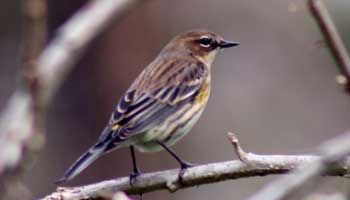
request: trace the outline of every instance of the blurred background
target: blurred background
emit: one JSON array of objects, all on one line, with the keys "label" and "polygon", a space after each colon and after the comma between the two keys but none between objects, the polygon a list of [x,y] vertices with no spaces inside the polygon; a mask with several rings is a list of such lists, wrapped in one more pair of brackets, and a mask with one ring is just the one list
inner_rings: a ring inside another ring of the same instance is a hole
[{"label": "blurred background", "polygon": [[[335,63],[324,43],[317,26],[307,9],[305,1],[299,0],[237,0],[233,1],[221,0],[181,0],[177,1],[163,0],[148,0],[138,5],[97,38],[89,47],[72,73],[64,83],[50,108],[47,123],[47,142],[45,148],[37,157],[24,178],[25,183],[33,193],[33,197],[41,197],[55,190],[54,181],[96,140],[107,121],[114,105],[122,94],[145,66],[158,54],[161,49],[173,36],[193,28],[204,28],[217,32],[227,39],[240,42],[240,46],[223,52],[217,57],[213,69],[213,86],[210,100],[202,117],[190,133],[173,147],[176,152],[189,161],[196,163],[206,163],[237,159],[226,137],[228,131],[236,132],[245,150],[261,154],[300,154],[311,153],[318,144],[343,132],[350,127],[350,100],[335,82],[335,77],[338,73]],[[27,30],[21,30],[20,1],[4,1],[0,9],[0,108],[4,109],[8,98],[18,83],[20,44],[21,34]],[[186,189],[172,194],[166,191],[162,191],[146,194],[144,199],[217,199],[219,194],[221,199],[244,199],[278,176],[269,176],[229,181]],[[122,149],[105,156],[93,164],[66,186],[75,186],[128,175],[132,169],[131,160],[128,149]],[[49,0],[49,25],[50,35],[83,4],[85,0],[67,1],[59,1]],[[136,154],[142,172],[150,172],[178,167],[177,162],[165,152]],[[349,12],[350,0],[326,0],[327,5],[347,45],[350,44]],[[326,193],[338,192],[343,195],[350,192],[349,180],[337,178],[322,178],[322,183],[313,189]]]}]

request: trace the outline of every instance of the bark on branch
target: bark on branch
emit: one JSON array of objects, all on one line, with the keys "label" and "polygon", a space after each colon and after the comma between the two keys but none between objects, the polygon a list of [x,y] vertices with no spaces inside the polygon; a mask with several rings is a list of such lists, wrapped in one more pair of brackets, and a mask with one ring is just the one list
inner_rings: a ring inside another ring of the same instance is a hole
[{"label": "bark on branch", "polygon": [[[37,101],[38,93],[38,84],[36,81],[37,59],[45,45],[47,38],[47,18],[46,0],[22,0],[22,30],[26,30],[22,34],[22,44],[21,61],[20,65],[21,71],[20,76],[21,84],[5,111],[1,116],[0,127],[0,199],[30,199],[30,193],[20,180],[18,175],[24,171],[24,164],[20,165],[18,161],[23,157],[22,152],[29,149],[33,152],[43,145],[42,122],[42,111],[39,102]],[[4,172],[10,170],[12,170],[4,176]],[[29,159],[25,159],[27,164]]]},{"label": "bark on branch", "polygon": [[[32,62],[28,76],[28,81],[19,87],[10,98],[5,110],[1,113],[0,128],[0,177],[7,171],[12,171],[20,166],[23,156],[23,150],[36,149],[42,147],[42,142],[33,142],[31,138],[44,130],[37,128],[36,124],[42,124],[36,120],[44,118],[45,111],[57,89],[74,66],[75,62],[88,44],[111,22],[119,17],[127,11],[130,6],[139,1],[135,0],[96,0],[88,3],[82,8],[66,23],[59,29],[54,38],[43,51],[33,64]],[[37,38],[30,40],[34,42]]]},{"label": "bark on branch", "polygon": [[[303,188],[309,188],[304,186],[317,182],[315,181],[321,176],[333,171],[336,166],[339,165],[339,162],[346,163],[350,163],[350,130],[344,134],[326,142],[319,147],[321,157],[307,164],[304,164],[298,167],[290,176],[282,177],[273,182],[269,184],[259,192],[255,194],[247,200],[259,200],[263,199],[276,200],[286,199],[290,196],[304,193]],[[347,175],[344,176],[350,179],[350,166],[347,166]]]},{"label": "bark on branch", "polygon": [[341,76],[340,74],[337,78],[337,82],[344,87],[345,91],[350,95],[350,57],[334,23],[333,22],[327,9],[322,0],[308,0],[310,10],[319,26],[323,34],[338,65]]},{"label": "bark on branch", "polygon": [[8,184],[8,180],[16,177],[25,164],[24,159],[31,156],[27,156],[40,149],[44,143],[44,121],[46,110],[58,88],[64,80],[67,74],[72,70],[75,62],[89,43],[109,24],[114,20],[125,14],[128,9],[137,2],[142,2],[135,0],[96,0],[90,1],[82,8],[67,22],[58,30],[53,40],[42,50],[43,45],[46,40],[46,0],[23,0],[25,30],[24,34],[23,71],[24,80],[20,86],[14,91],[0,117],[0,197],[4,194],[3,190],[13,189],[12,184]]},{"label": "bark on branch", "polygon": [[[251,196],[248,200],[259,200],[263,199],[276,200],[287,199],[292,195],[301,195],[306,192],[304,188],[309,188],[304,186],[316,183],[320,176],[326,174],[330,171],[332,171],[335,164],[342,160],[342,162],[349,162],[350,158],[350,131],[338,137],[326,142],[318,148],[322,156],[320,159],[316,160],[308,165],[304,165],[296,170],[289,177],[282,177],[264,187],[261,191]],[[350,57],[340,36],[335,25],[332,20],[322,0],[308,0],[308,4],[309,8],[320,28],[326,40],[337,63],[341,74],[337,78],[337,82],[343,86],[348,94],[350,94]]]},{"label": "bark on branch", "polygon": [[[262,176],[274,174],[284,174],[302,165],[307,165],[321,160],[321,157],[313,155],[260,155],[249,153],[245,153],[240,146],[237,139],[230,133],[229,138],[234,146],[236,152],[243,162],[238,160],[214,163],[197,166],[189,169],[185,172],[182,183],[179,182],[178,177],[179,169],[169,170],[143,174],[137,178],[133,186],[129,185],[129,177],[124,177],[116,179],[104,181],[94,184],[84,186],[67,188],[63,187],[58,188],[56,192],[43,198],[42,200],[72,200],[93,199],[107,194],[111,194],[120,191],[124,191],[130,194],[140,194],[165,189],[171,192],[181,189],[194,186],[228,180],[258,176]],[[350,176],[350,160],[336,162],[332,166],[332,170],[326,172],[324,175],[329,176],[336,176],[345,177]]]}]

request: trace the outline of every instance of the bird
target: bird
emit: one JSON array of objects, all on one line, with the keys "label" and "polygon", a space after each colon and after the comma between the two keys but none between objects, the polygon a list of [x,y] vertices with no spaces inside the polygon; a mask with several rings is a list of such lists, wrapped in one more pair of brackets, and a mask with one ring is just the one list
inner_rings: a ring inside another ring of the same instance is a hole
[{"label": "bird", "polygon": [[77,160],[64,174],[56,183],[61,184],[74,178],[93,162],[103,155],[119,148],[129,148],[131,153],[133,167],[133,171],[130,175],[130,184],[132,185],[135,180],[141,173],[137,166],[134,148],[141,152],[153,152],[163,150],[167,151],[180,164],[179,179],[182,179],[186,169],[194,165],[186,161],[177,155],[170,147],[187,134],[198,120],[207,104],[211,88],[211,66],[218,52],[221,50],[239,45],[239,43],[225,40],[219,34],[203,29],[196,29],[185,32],[174,37],[161,51],[157,57],[143,70],[120,99],[114,109],[106,126],[103,130],[96,143],[83,154]]}]

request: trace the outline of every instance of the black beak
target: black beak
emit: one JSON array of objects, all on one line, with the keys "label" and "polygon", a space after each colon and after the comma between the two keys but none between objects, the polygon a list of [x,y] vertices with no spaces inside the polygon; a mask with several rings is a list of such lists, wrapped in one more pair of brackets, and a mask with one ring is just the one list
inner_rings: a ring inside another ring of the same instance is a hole
[{"label": "black beak", "polygon": [[228,48],[232,47],[237,46],[240,44],[236,42],[226,41],[222,41],[219,43],[219,47],[222,48]]}]

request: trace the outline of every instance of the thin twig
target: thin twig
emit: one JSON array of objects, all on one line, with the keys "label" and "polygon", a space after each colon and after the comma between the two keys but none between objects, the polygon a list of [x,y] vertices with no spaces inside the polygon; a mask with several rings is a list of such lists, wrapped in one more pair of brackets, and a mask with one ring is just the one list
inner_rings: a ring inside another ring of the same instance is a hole
[{"label": "thin twig", "polygon": [[[269,184],[259,192],[254,195],[247,200],[260,200],[264,199],[273,200],[277,200],[288,199],[289,195],[295,194],[296,191],[301,192],[302,188],[314,182],[319,176],[327,174],[334,169],[335,166],[341,162],[345,163],[350,161],[350,157],[346,157],[350,155],[350,131],[344,134],[326,142],[319,147],[322,156],[307,164],[301,165],[295,172],[289,176],[282,177],[273,182]],[[350,168],[347,168],[348,173],[350,173]],[[350,178],[349,174],[346,176]]]},{"label": "thin twig", "polygon": [[247,164],[249,163],[248,160],[248,153],[245,152],[242,148],[239,143],[239,141],[237,137],[234,133],[230,132],[227,135],[229,140],[233,146],[234,148],[234,150],[239,159],[243,162]]},{"label": "thin twig", "polygon": [[350,58],[345,46],[338,32],[336,27],[331,18],[329,13],[324,4],[321,0],[309,0],[309,7],[317,22],[327,42],[336,61],[339,67],[340,74],[337,78],[338,83],[344,86],[346,92],[350,94]]},{"label": "thin twig", "polygon": [[[232,137],[232,133],[228,135],[236,150],[237,154],[243,156],[249,164],[244,163],[238,160],[214,163],[202,165],[187,169],[180,184],[178,177],[179,169],[169,170],[143,174],[137,177],[136,181],[132,187],[129,185],[129,177],[124,177],[112,180],[104,181],[94,184],[84,186],[68,188],[58,188],[56,192],[49,195],[41,200],[70,200],[93,199],[109,193],[114,193],[117,191],[124,191],[130,194],[141,194],[158,190],[168,189],[171,192],[181,189],[194,186],[228,180],[257,176],[263,176],[273,174],[284,174],[296,168],[297,166],[304,165],[320,160],[320,156],[308,155],[302,155],[298,156],[288,155],[260,155],[249,153],[245,153],[240,146],[236,137]],[[323,175],[344,177],[350,175],[350,160],[335,164],[331,171],[328,171]]]}]

